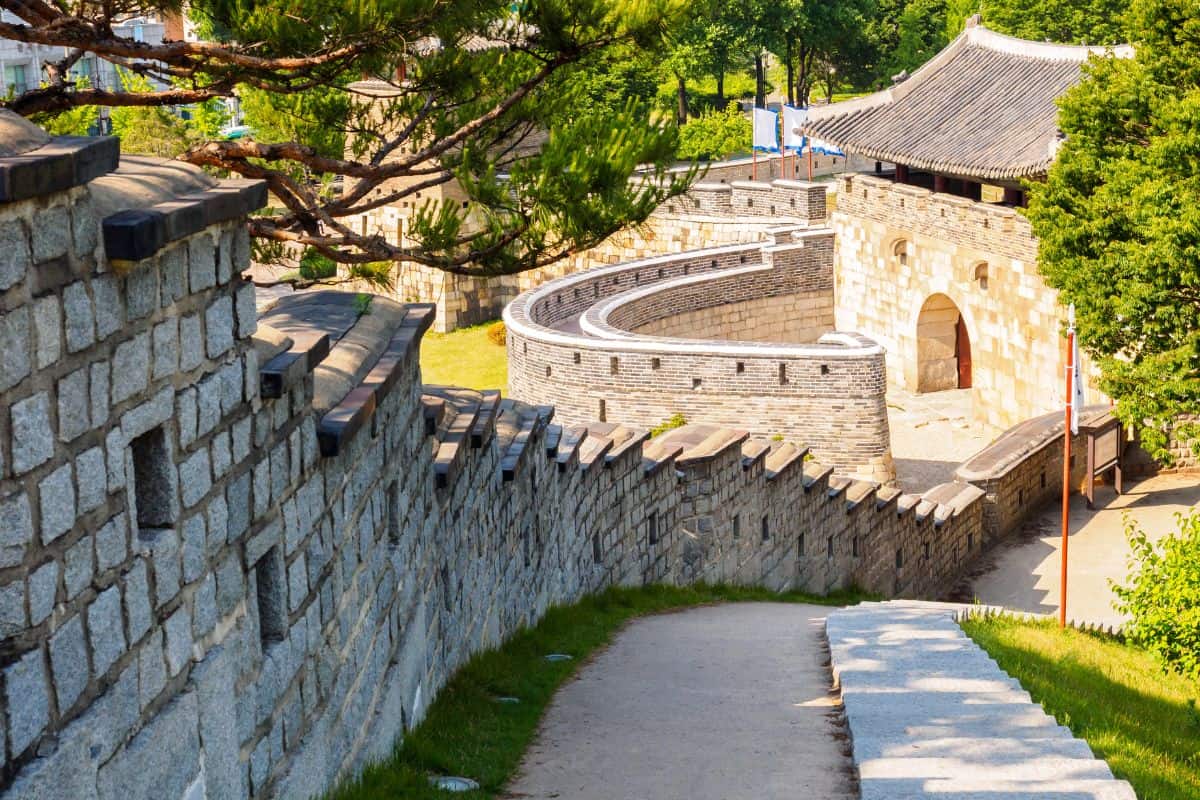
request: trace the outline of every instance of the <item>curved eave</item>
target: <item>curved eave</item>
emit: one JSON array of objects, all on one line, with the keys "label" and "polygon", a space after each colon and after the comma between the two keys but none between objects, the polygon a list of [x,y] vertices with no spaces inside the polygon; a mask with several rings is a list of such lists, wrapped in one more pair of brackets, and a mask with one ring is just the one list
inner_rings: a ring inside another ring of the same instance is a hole
[{"label": "curved eave", "polygon": [[862,145],[854,141],[829,134],[821,129],[805,125],[800,128],[802,133],[832,144],[849,154],[859,155],[873,160],[903,165],[920,170],[954,176],[985,179],[995,181],[1017,181],[1045,176],[1054,160],[1048,157],[1037,162],[1017,165],[993,166],[948,162],[895,151],[884,147]]}]

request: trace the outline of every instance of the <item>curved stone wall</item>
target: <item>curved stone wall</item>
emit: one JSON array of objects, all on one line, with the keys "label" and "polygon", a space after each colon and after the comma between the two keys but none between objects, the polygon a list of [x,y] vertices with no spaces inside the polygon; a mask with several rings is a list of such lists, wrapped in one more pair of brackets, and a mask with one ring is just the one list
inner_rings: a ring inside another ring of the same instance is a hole
[{"label": "curved stone wall", "polygon": [[[598,419],[650,427],[679,413],[690,421],[736,426],[756,433],[781,434],[805,442],[823,461],[844,472],[879,480],[893,479],[886,408],[884,349],[858,333],[832,333],[832,232],[827,229],[782,228],[773,230],[771,243],[716,248],[591,270],[551,282],[521,296],[505,310],[508,338],[510,395],[526,401],[556,405],[558,418],[570,423]],[[778,324],[778,337],[757,329],[752,340],[685,338],[646,334],[646,327],[668,330],[680,320],[708,314],[707,331],[736,332],[747,312],[770,310],[778,322],[816,302],[821,309],[799,316],[799,326],[810,339],[815,326],[826,331],[811,343],[784,342],[789,326]]]}]

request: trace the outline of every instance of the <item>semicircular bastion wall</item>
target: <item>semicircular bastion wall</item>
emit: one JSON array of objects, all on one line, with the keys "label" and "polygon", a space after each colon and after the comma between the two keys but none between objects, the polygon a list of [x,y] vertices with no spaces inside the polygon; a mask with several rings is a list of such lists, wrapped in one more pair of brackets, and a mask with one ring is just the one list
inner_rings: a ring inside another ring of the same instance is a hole
[{"label": "semicircular bastion wall", "polygon": [[530,402],[555,405],[557,418],[569,425],[598,419],[652,428],[679,413],[688,421],[733,426],[759,435],[781,435],[805,443],[820,460],[843,473],[882,482],[894,480],[885,397],[885,348],[861,334],[833,330],[833,232],[820,220],[770,229],[766,242],[727,246],[651,258],[572,274],[520,295],[503,313],[508,332],[509,395]]}]

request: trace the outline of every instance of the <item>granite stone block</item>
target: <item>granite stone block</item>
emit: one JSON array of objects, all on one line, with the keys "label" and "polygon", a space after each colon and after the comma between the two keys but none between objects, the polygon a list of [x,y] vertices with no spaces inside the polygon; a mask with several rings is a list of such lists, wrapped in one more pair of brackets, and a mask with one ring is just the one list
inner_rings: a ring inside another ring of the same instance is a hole
[{"label": "granite stone block", "polygon": [[63,291],[63,304],[67,350],[71,353],[77,353],[91,346],[96,340],[96,327],[92,302],[84,282],[77,282],[67,286]]},{"label": "granite stone block", "polygon": [[39,211],[37,221],[32,230],[32,250],[35,263],[40,263],[67,255],[71,248],[71,227],[68,207],[61,205],[55,205]]},{"label": "granite stone block", "polygon": [[[33,301],[34,344],[36,369],[44,369],[58,361],[62,353],[63,325],[61,301],[57,295],[51,294]],[[4,381],[0,379],[0,387]]]},{"label": "granite stone block", "polygon": [[91,406],[89,390],[89,371],[86,366],[68,374],[59,381],[57,386],[58,406],[59,437],[61,441],[70,442],[91,428]]},{"label": "granite stone block", "polygon": [[120,279],[113,275],[109,274],[98,277],[92,282],[97,338],[102,341],[121,330],[125,323],[124,302],[122,297]]},{"label": "granite stone block", "polygon": [[25,583],[18,578],[0,588],[0,639],[7,639],[21,632],[29,624],[25,610]]},{"label": "granite stone block", "polygon": [[0,311],[0,391],[6,391],[20,383],[31,371],[31,348],[29,314],[28,309],[21,307],[8,312]]},{"label": "granite stone block", "polygon": [[240,287],[236,293],[235,308],[237,328],[237,336],[242,339],[251,336],[257,331],[257,317],[255,285],[248,283]]},{"label": "granite stone block", "polygon": [[54,453],[54,429],[50,421],[50,409],[49,396],[45,391],[13,404],[11,408],[12,468],[15,475],[21,475],[48,461]]},{"label": "granite stone block", "polygon": [[109,364],[105,362],[98,362],[91,365],[90,370],[91,427],[96,428],[105,425],[108,421],[111,405],[111,399],[109,373]]},{"label": "granite stone block", "polygon": [[97,675],[104,675],[126,650],[126,644],[122,619],[122,604],[119,585],[114,585],[99,593],[88,609],[88,629],[94,669]]},{"label": "granite stone block", "polygon": [[143,332],[117,346],[113,358],[112,374],[119,377],[112,385],[112,398],[114,403],[119,403],[145,390],[148,384],[150,364],[150,333]]},{"label": "granite stone block", "polygon": [[41,516],[41,539],[44,544],[48,544],[72,529],[76,520],[76,493],[72,465],[68,463],[47,475],[39,484],[39,501]]},{"label": "granite stone block", "polygon": [[124,576],[125,605],[130,643],[139,641],[150,629],[153,620],[147,569],[145,561],[139,557]]},{"label": "granite stone block", "polygon": [[22,221],[15,219],[0,223],[0,291],[5,291],[24,280],[32,260],[28,236]]},{"label": "granite stone block", "polygon": [[229,350],[234,344],[234,330],[233,307],[232,299],[226,295],[215,300],[207,309],[205,313],[205,328],[206,334],[205,343],[207,356],[211,359],[219,358]]},{"label": "granite stone block", "polygon": [[33,539],[33,523],[28,495],[22,491],[0,498],[0,567],[9,567],[20,563],[28,546]]},{"label": "granite stone block", "polygon": [[179,467],[179,480],[183,504],[188,508],[195,506],[210,491],[212,484],[212,474],[208,449],[201,449],[185,460]]},{"label": "granite stone block", "polygon": [[77,614],[59,628],[50,641],[49,650],[58,709],[64,710],[72,707],[86,688],[89,678],[88,656],[82,614]]},{"label": "granite stone block", "polygon": [[176,415],[179,431],[179,442],[181,447],[186,449],[197,439],[197,389],[189,387],[178,394],[176,400]]},{"label": "granite stone block", "polygon": [[144,709],[159,695],[166,686],[167,676],[163,650],[163,631],[159,628],[153,631],[138,651],[139,699],[140,706]]},{"label": "granite stone block", "polygon": [[48,619],[56,603],[59,569],[58,562],[49,561],[34,570],[30,575],[27,583],[30,615],[31,624],[36,626]]},{"label": "granite stone block", "polygon": [[127,516],[122,512],[111,519],[100,528],[96,535],[95,545],[98,569],[102,572],[122,564],[129,555],[128,543]]},{"label": "granite stone block", "polygon": [[65,559],[64,579],[68,602],[72,600],[91,584],[93,573],[93,547],[91,539],[86,537],[81,539],[66,552]]},{"label": "granite stone block", "polygon": [[202,334],[201,320],[199,314],[189,314],[180,318],[180,369],[186,372],[196,369],[203,362],[204,356],[204,340]]},{"label": "granite stone block", "polygon": [[76,460],[76,473],[78,484],[78,505],[80,514],[91,511],[103,504],[107,497],[107,471],[105,467],[104,452],[100,447],[94,447],[81,453]]},{"label": "granite stone block", "polygon": [[49,722],[50,700],[42,650],[35,649],[23,655],[3,671],[9,720],[8,737],[11,752],[15,755],[22,753],[36,740]]},{"label": "granite stone block", "polygon": [[164,626],[166,638],[166,657],[168,670],[171,677],[179,674],[190,661],[193,643],[191,617],[187,603],[181,605],[167,619]]},{"label": "granite stone block", "polygon": [[179,342],[178,321],[175,317],[157,325],[153,330],[153,348],[152,377],[156,380],[174,375],[178,368],[179,352]]},{"label": "granite stone block", "polygon": [[126,277],[125,295],[127,304],[126,309],[127,316],[130,321],[134,321],[143,319],[154,313],[159,308],[159,298],[158,273],[153,264],[148,262],[143,262]]},{"label": "granite stone block", "polygon": [[216,281],[216,256],[214,243],[212,238],[209,234],[205,233],[192,237],[189,241],[189,260],[190,292],[196,293],[215,286]]}]

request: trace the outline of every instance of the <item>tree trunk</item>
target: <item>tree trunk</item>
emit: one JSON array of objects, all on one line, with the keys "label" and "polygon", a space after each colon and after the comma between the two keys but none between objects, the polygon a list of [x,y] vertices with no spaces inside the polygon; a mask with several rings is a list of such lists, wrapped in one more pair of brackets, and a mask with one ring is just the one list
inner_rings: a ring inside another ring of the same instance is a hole
[{"label": "tree trunk", "polygon": [[717,68],[715,76],[716,78],[716,106],[718,111],[724,111],[727,105],[725,97],[724,83],[725,81],[725,71],[723,66]]},{"label": "tree trunk", "polygon": [[756,81],[755,104],[757,108],[765,108],[765,67],[762,53],[761,51],[755,54],[755,77]]},{"label": "tree trunk", "polygon": [[786,77],[787,90],[786,88],[787,101],[789,105],[798,105],[794,100],[795,96],[794,89],[794,68],[793,49],[794,41],[792,37],[788,36],[785,42],[785,55]]},{"label": "tree trunk", "polygon": [[682,125],[687,122],[688,116],[688,101],[686,81],[681,74],[675,73],[677,84],[677,124]]}]

